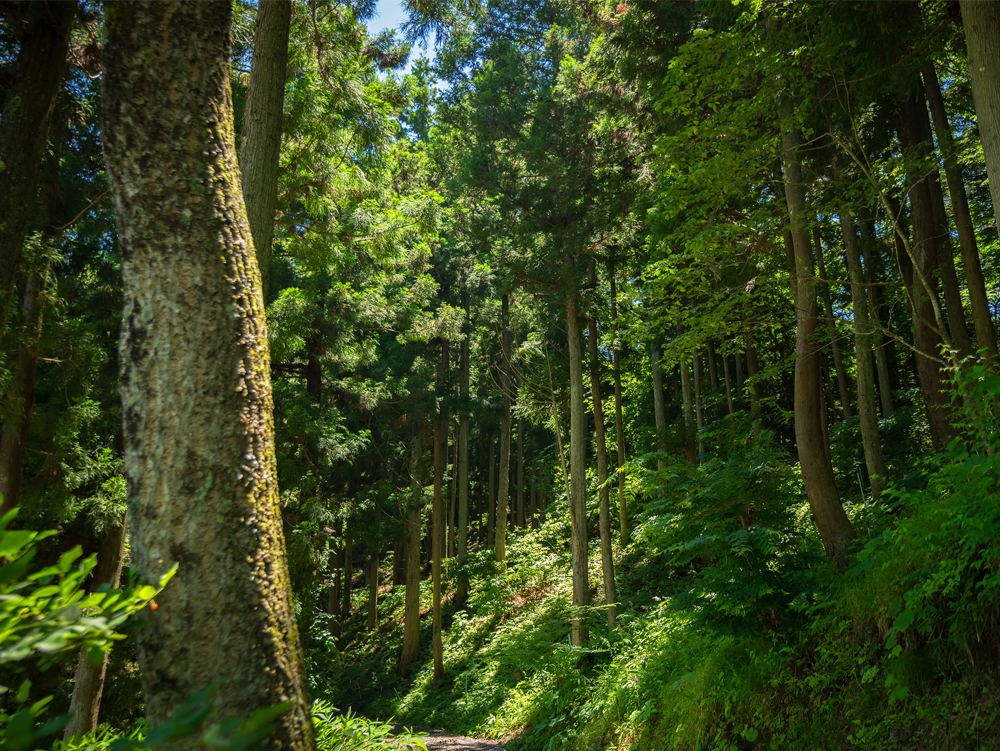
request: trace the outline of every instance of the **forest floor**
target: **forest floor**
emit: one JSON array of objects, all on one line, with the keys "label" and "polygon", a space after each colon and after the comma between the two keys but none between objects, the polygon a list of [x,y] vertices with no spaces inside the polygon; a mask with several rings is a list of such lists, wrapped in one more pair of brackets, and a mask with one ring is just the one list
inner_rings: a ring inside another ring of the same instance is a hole
[{"label": "forest floor", "polygon": [[411,731],[409,732],[427,734],[423,739],[428,751],[505,751],[502,746],[485,741],[463,736],[452,735],[446,732],[426,727],[414,727],[398,724],[393,726],[393,734]]}]

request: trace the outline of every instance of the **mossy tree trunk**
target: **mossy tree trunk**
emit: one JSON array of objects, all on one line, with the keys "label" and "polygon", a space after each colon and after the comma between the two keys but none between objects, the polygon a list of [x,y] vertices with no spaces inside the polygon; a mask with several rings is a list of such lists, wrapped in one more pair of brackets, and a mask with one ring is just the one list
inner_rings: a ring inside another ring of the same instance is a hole
[{"label": "mossy tree trunk", "polygon": [[234,140],[230,86],[230,3],[157,2],[108,3],[103,64],[103,138],[122,254],[124,309],[119,353],[125,463],[131,530],[131,565],[145,581],[155,582],[175,563],[178,573],[158,599],[159,610],[144,614],[149,625],[139,634],[139,653],[147,710],[152,726],[169,719],[196,692],[219,682],[211,721],[247,716],[286,700],[294,707],[276,722],[270,746],[286,750],[315,748],[308,688],[291,595],[277,488],[269,351],[260,280],[242,196]]}]

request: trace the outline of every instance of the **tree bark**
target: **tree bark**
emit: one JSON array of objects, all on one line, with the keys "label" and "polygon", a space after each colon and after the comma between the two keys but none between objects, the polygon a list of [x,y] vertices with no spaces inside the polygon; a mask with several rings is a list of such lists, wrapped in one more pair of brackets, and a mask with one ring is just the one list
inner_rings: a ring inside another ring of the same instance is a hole
[{"label": "tree bark", "polygon": [[[935,169],[927,177],[927,182],[930,193],[934,220],[940,243],[939,265],[941,282],[945,300],[948,320],[948,329],[953,345],[962,360],[972,355],[972,344],[969,332],[956,270],[949,226],[940,180],[939,172]],[[932,146],[929,125],[927,125],[927,146],[929,152]],[[923,118],[926,126],[926,111]]]},{"label": "tree bark", "polygon": [[488,509],[487,534],[487,540],[494,539],[495,533],[496,497],[496,438],[491,434],[489,438],[489,468],[488,472],[489,494],[487,499]]},{"label": "tree bark", "polygon": [[503,401],[503,411],[501,419],[500,462],[498,477],[499,485],[495,518],[495,561],[501,564],[502,569],[506,569],[506,555],[505,551],[508,507],[509,485],[511,425],[511,379],[509,358],[511,353],[511,347],[509,321],[509,292],[502,295],[501,336],[501,362]]},{"label": "tree bark", "polygon": [[39,170],[44,153],[56,101],[65,72],[70,37],[78,8],[77,2],[33,2],[25,4],[28,16],[23,27],[12,81],[5,93],[3,111],[0,117],[0,248],[0,332],[5,331],[16,279],[21,261],[25,236],[35,208]]},{"label": "tree bark", "polygon": [[725,387],[727,399],[728,414],[731,422],[735,414],[735,409],[728,354],[725,354],[725,338],[722,339],[723,349],[722,359],[723,363]]},{"label": "tree bark", "polygon": [[[661,351],[655,337],[650,343],[650,351],[655,421],[657,441],[657,451],[664,455],[667,450],[665,400],[661,364]],[[661,472],[666,466],[665,460],[662,456],[658,461],[658,468]]]},{"label": "tree bark", "polygon": [[33,411],[38,359],[38,347],[42,329],[42,316],[38,302],[38,292],[39,280],[33,273],[26,277],[22,309],[22,319],[24,326],[24,336],[18,347],[7,398],[7,415],[0,437],[0,518],[18,505],[23,483],[23,466],[29,429]]},{"label": "tree bark", "polygon": [[470,418],[468,407],[469,390],[470,384],[469,341],[468,334],[461,344],[460,357],[460,391],[462,399],[462,410],[459,420],[459,456],[458,477],[459,491],[457,564],[459,568],[456,595],[456,604],[462,607],[468,598],[469,586],[468,576],[462,571],[468,552],[469,498],[469,428]]},{"label": "tree bark", "polygon": [[759,371],[759,365],[754,333],[753,323],[749,321],[746,325],[745,339],[751,413],[754,417],[753,438],[759,438],[763,428],[761,401],[763,396],[762,387],[758,379]]},{"label": "tree bark", "polygon": [[713,393],[718,392],[720,385],[717,365],[715,348],[713,339],[709,339],[707,343],[707,355],[711,388]]},{"label": "tree bark", "polygon": [[704,416],[702,400],[702,362],[701,355],[696,352],[693,357],[694,396],[696,423],[698,439],[698,452],[700,456],[705,454],[705,445],[702,433],[704,426]]},{"label": "tree bark", "polygon": [[[590,364],[590,379],[594,421],[594,431],[598,469],[599,497],[599,528],[601,547],[602,569],[608,626],[611,630],[615,627],[617,595],[614,568],[610,510],[610,497],[608,457],[602,395],[600,387],[600,356],[598,342],[597,307],[595,298],[593,302],[592,314],[589,320],[589,332],[588,341]],[[596,262],[591,258],[589,271],[591,288],[596,292]]]},{"label": "tree bark", "polygon": [[[443,410],[435,416],[434,430],[432,532],[431,555],[433,598],[432,607],[433,629],[432,643],[434,683],[435,687],[444,676],[443,659],[441,600],[442,594],[442,581],[443,509],[442,483],[446,449],[447,415]],[[436,390],[438,398],[444,397],[444,377],[448,367],[448,342],[442,339],[440,357],[437,372]]]},{"label": "tree bark", "polygon": [[872,335],[865,281],[857,232],[853,219],[846,205],[842,203],[839,212],[852,295],[859,416],[867,469],[873,495],[880,495],[885,489],[886,468],[882,449],[875,395],[875,372],[872,349]]},{"label": "tree bark", "polygon": [[841,400],[841,409],[845,419],[851,419],[850,398],[840,345],[833,310],[830,283],[826,273],[824,254],[819,227],[814,227],[813,232],[816,259],[821,280],[820,287],[825,309],[825,320],[836,377]]},{"label": "tree bark", "polygon": [[887,351],[888,344],[881,330],[882,324],[879,311],[880,305],[880,297],[876,281],[881,265],[881,255],[878,242],[870,226],[870,220],[862,220],[860,224],[860,232],[863,249],[865,281],[867,286],[867,298],[870,311],[870,321],[874,330],[872,343],[875,359],[880,403],[883,417],[889,418],[894,412]]},{"label": "tree bark", "polygon": [[343,566],[344,551],[342,547],[334,554],[333,573],[333,578],[328,595],[327,611],[328,615],[329,632],[335,639],[341,635],[340,618],[340,606],[342,598]]},{"label": "tree bark", "polygon": [[[935,272],[939,265],[940,237],[934,215],[931,192],[923,169],[911,160],[906,171],[913,232],[912,257],[901,262],[902,268],[912,270],[907,281],[914,320],[914,345],[917,351],[917,367],[932,439],[936,447],[946,446],[954,435],[951,420],[950,398],[945,389],[945,380],[941,362],[941,348],[946,334],[943,316],[936,297]],[[898,118],[898,133],[901,145],[911,153],[923,154],[925,147],[920,117],[927,118],[922,95],[918,97],[914,87],[907,90]]]},{"label": "tree bark", "polygon": [[796,264],[796,360],[794,380],[794,414],[796,441],[805,490],[827,556],[839,565],[844,563],[855,533],[841,503],[823,432],[820,356],[816,346],[816,336],[818,325],[818,305],[811,249],[805,221],[806,212],[805,197],[799,152],[801,136],[792,126],[792,103],[787,98],[783,106],[782,158],[785,190]]},{"label": "tree bark", "polygon": [[997,3],[980,0],[959,0],[967,44],[971,85],[980,136],[983,148],[996,221],[1000,227],[1000,7]]},{"label": "tree bark", "polygon": [[341,604],[341,620],[345,621],[350,618],[352,609],[353,569],[353,561],[352,556],[353,550],[351,540],[347,538],[348,527],[345,521],[344,532],[345,536],[344,559],[344,571],[343,600]]},{"label": "tree bark", "polygon": [[517,525],[522,528],[526,527],[525,518],[524,470],[524,456],[523,423],[522,418],[519,417],[517,421]]},{"label": "tree bark", "polygon": [[261,276],[261,283],[265,304],[269,298],[269,286],[275,213],[277,202],[280,152],[283,124],[283,104],[292,4],[291,0],[259,0],[250,77],[242,125],[240,160],[242,187],[249,223]]},{"label": "tree bark", "polygon": [[971,217],[965,185],[960,166],[957,160],[957,152],[944,104],[939,82],[933,62],[929,60],[922,67],[923,79],[947,181],[953,215],[958,235],[977,342],[982,349],[991,369],[995,372],[1000,368],[1000,360],[995,329],[992,319],[979,250]]},{"label": "tree bark", "polygon": [[[275,723],[270,747],[288,750],[315,748],[309,694],[291,596],[277,486],[269,352],[260,280],[239,182],[230,97],[230,3],[114,2],[106,8],[102,98],[104,147],[121,248],[125,307],[120,349],[120,385],[131,535],[131,565],[145,581],[156,582],[176,562],[178,570],[139,635],[139,656],[150,725],[167,721],[196,692],[219,681],[211,722],[248,715],[284,700],[294,707]],[[179,748],[194,748],[192,741],[181,741]]]},{"label": "tree bark", "polygon": [[686,458],[689,464],[693,465],[697,463],[696,447],[694,438],[696,430],[693,401],[693,394],[690,371],[690,367],[686,358],[681,360],[679,368],[680,372],[681,392],[684,429],[684,446]]},{"label": "tree bark", "polygon": [[410,665],[416,660],[420,650],[419,620],[420,614],[419,592],[420,574],[421,514],[422,513],[424,484],[420,472],[422,449],[421,437],[418,433],[411,438],[409,469],[412,497],[411,502],[412,506],[407,516],[406,574],[403,634],[403,644],[400,659],[400,674],[405,675]]},{"label": "tree bark", "polygon": [[567,254],[565,261],[565,295],[567,326],[570,387],[570,504],[572,547],[572,587],[574,612],[572,618],[571,641],[574,646],[581,646],[589,640],[585,607],[589,605],[587,526],[586,503],[586,470],[585,463],[586,441],[586,421],[584,409],[582,351],[582,333],[579,320],[578,301],[578,287],[573,256]]},{"label": "tree bark", "polygon": [[613,355],[614,389],[616,424],[616,434],[618,461],[618,506],[620,541],[622,547],[626,546],[628,539],[628,521],[626,500],[624,491],[625,477],[626,452],[624,430],[621,379],[621,352],[622,346],[618,333],[617,293],[615,271],[613,265],[610,272]]},{"label": "tree bark", "polygon": [[[94,731],[98,727],[99,712],[109,657],[109,653],[102,654],[100,665],[96,665],[90,660],[87,648],[82,648],[79,655],[69,713],[70,718],[63,735],[65,741]],[[93,594],[101,585],[108,584],[113,590],[119,587],[122,568],[127,517],[123,516],[120,523],[107,527],[101,532],[97,554],[97,564],[91,574],[87,591]]]},{"label": "tree bark", "polygon": [[371,553],[367,564],[368,606],[366,630],[371,631],[376,630],[378,618],[377,610],[379,579],[380,550],[376,550]]}]

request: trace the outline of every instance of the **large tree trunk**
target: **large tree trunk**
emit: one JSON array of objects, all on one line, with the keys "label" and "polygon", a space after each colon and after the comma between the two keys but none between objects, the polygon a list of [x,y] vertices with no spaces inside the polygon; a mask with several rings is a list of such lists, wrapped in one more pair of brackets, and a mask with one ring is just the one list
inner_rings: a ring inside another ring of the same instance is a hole
[{"label": "large tree trunk", "polygon": [[[446,447],[447,415],[443,413],[435,415],[434,432],[432,529],[431,556],[433,597],[432,606],[433,630],[432,640],[434,683],[436,686],[444,675],[443,660],[441,598],[442,594],[441,578],[442,572],[443,520],[443,503],[442,486]],[[441,353],[437,372],[436,391],[439,398],[444,396],[444,377],[448,367],[448,341],[441,340]]]},{"label": "large tree trunk", "polygon": [[967,44],[969,70],[978,126],[983,147],[996,221],[1000,227],[1000,6],[996,2],[981,0],[959,0]]},{"label": "large tree trunk", "polygon": [[458,606],[463,606],[468,597],[469,587],[468,575],[461,569],[465,564],[468,550],[469,502],[469,429],[470,417],[466,405],[468,400],[470,383],[469,362],[470,353],[468,336],[461,342],[460,359],[460,390],[463,407],[459,420],[459,450],[458,483],[459,489],[457,549],[457,563],[459,570],[455,600]]},{"label": "large tree trunk", "polygon": [[830,288],[830,282],[826,273],[824,254],[819,227],[814,227],[813,234],[815,249],[815,256],[819,271],[821,293],[823,298],[825,313],[825,321],[841,402],[841,408],[845,419],[851,419],[850,398],[839,339],[836,329],[836,320],[834,316]]},{"label": "large tree trunk", "polygon": [[818,325],[818,304],[811,249],[805,220],[806,214],[805,196],[799,155],[800,141],[799,132],[792,127],[791,100],[785,101],[782,140],[782,157],[786,197],[796,264],[796,360],[794,382],[794,415],[796,440],[806,494],[827,556],[839,564],[843,564],[855,534],[841,503],[824,436],[822,420],[822,400],[821,359],[816,347],[816,337]]},{"label": "large tree trunk", "polygon": [[[906,173],[913,231],[913,241],[911,250],[901,241],[905,252],[913,256],[900,264],[906,269],[913,269],[907,280],[914,321],[914,345],[917,351],[917,365],[932,439],[936,447],[946,446],[955,433],[951,424],[950,398],[945,389],[945,376],[941,361],[941,346],[946,335],[944,318],[937,297],[935,275],[941,250],[940,237],[934,215],[931,191],[923,170],[911,161]],[[901,145],[911,153],[923,154],[927,146],[922,125],[927,118],[922,94],[918,97],[916,87],[910,87],[899,112],[898,131]]]},{"label": "large tree trunk", "polygon": [[858,408],[867,469],[873,495],[880,495],[885,489],[886,468],[882,450],[875,394],[875,370],[872,351],[872,331],[858,236],[854,222],[847,206],[842,204],[839,211],[852,296],[858,397]]},{"label": "large tree trunk", "polygon": [[957,231],[969,296],[977,341],[993,371],[1000,369],[1000,355],[982,268],[980,255],[970,212],[967,194],[950,125],[948,120],[936,71],[932,61],[927,61],[922,68],[923,79],[948,185],[953,215]]},{"label": "large tree trunk", "polygon": [[292,4],[291,0],[259,0],[251,70],[242,126],[240,160],[243,193],[261,277],[262,293],[266,304],[268,297],[275,213],[277,202],[280,151],[283,125],[283,104]]},{"label": "large tree trunk", "polygon": [[613,355],[614,390],[616,423],[616,434],[618,461],[618,514],[620,538],[620,543],[623,548],[627,544],[628,536],[628,522],[626,500],[624,491],[625,477],[624,467],[626,463],[626,453],[623,418],[621,376],[621,353],[622,345],[618,335],[617,287],[613,265],[610,271]]},{"label": "large tree trunk", "polygon": [[70,36],[78,8],[77,2],[33,2],[20,4],[26,13],[19,30],[21,42],[13,72],[13,79],[5,94],[0,126],[0,333],[4,332],[22,255],[25,235],[35,208],[39,171],[60,86],[64,76]]},{"label": "large tree trunk", "polygon": [[[74,737],[84,735],[97,729],[101,701],[109,657],[109,653],[103,654],[100,665],[95,665],[90,659],[87,648],[82,648],[79,655],[69,713],[70,719],[64,731],[64,740],[68,741]],[[91,593],[105,583],[115,590],[119,587],[122,567],[127,516],[123,516],[120,523],[105,527],[100,536],[97,554],[97,564],[91,574],[87,589]]]},{"label": "large tree trunk", "polygon": [[403,643],[400,660],[400,674],[405,675],[409,666],[416,660],[420,650],[419,624],[420,610],[419,594],[420,576],[421,516],[423,504],[423,490],[424,486],[420,471],[422,444],[420,435],[414,435],[411,440],[409,468],[412,498],[411,502],[412,506],[407,515],[406,572],[403,637]]},{"label": "large tree trunk", "polygon": [[[666,453],[667,447],[665,402],[663,380],[661,366],[661,352],[654,336],[650,344],[650,351],[655,423],[656,427],[657,444],[656,448],[661,455]],[[667,466],[662,455],[658,462],[658,467],[661,472]]]},{"label": "large tree trunk", "polygon": [[154,726],[172,717],[194,693],[219,681],[211,722],[248,715],[284,700],[294,707],[276,722],[270,746],[288,751],[315,747],[308,688],[291,596],[277,485],[269,352],[260,279],[238,178],[230,93],[230,3],[119,2],[107,6],[103,66],[103,133],[108,175],[120,239],[125,307],[120,347],[120,383],[131,533],[131,565],[145,581],[156,582],[175,563],[178,571],[139,635],[139,655],[149,722]]},{"label": "large tree trunk", "polygon": [[33,409],[38,359],[38,344],[42,329],[42,317],[38,304],[38,292],[39,280],[33,273],[26,277],[22,311],[22,318],[24,325],[23,339],[19,344],[7,398],[7,411],[0,440],[0,511],[0,518],[18,505],[23,482],[23,462]]},{"label": "large tree trunk", "polygon": [[570,456],[569,460],[570,488],[569,502],[571,519],[573,616],[572,620],[571,641],[574,646],[581,646],[588,641],[586,608],[589,604],[587,526],[586,505],[586,421],[584,409],[582,353],[582,333],[579,320],[578,301],[578,289],[574,259],[568,254],[565,260],[565,289],[570,387]]},{"label": "large tree trunk", "polygon": [[502,295],[501,336],[501,362],[503,401],[503,411],[501,419],[500,460],[498,475],[499,486],[495,516],[495,560],[502,568],[506,568],[506,556],[505,552],[507,523],[510,463],[511,415],[511,379],[509,359],[511,355],[511,348],[509,322],[509,292]]},{"label": "large tree trunk", "polygon": [[[602,397],[600,386],[600,360],[596,309],[598,309],[594,299],[592,314],[589,320],[589,329],[588,343],[590,362],[590,377],[599,486],[599,528],[601,547],[602,569],[608,626],[613,629],[615,625],[617,596],[614,569],[612,536],[611,531],[609,474],[606,436]],[[596,262],[591,258],[590,265],[590,286],[596,292]]]}]

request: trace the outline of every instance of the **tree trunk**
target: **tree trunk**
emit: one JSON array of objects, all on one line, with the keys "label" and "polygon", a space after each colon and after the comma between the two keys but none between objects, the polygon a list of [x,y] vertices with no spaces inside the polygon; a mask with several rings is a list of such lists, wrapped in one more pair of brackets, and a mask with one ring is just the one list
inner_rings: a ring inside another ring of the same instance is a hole
[{"label": "tree trunk", "polygon": [[794,415],[796,440],[806,494],[827,556],[840,565],[845,562],[854,531],[841,503],[823,431],[820,355],[815,345],[818,322],[818,307],[811,248],[805,222],[806,204],[799,152],[800,146],[799,132],[792,127],[792,104],[786,99],[783,109],[782,156],[786,197],[796,263],[796,360],[794,382]]},{"label": "tree trunk", "polygon": [[400,674],[405,675],[410,665],[416,660],[420,650],[419,619],[420,613],[419,591],[420,577],[421,516],[423,504],[423,480],[420,473],[422,446],[420,435],[414,435],[411,440],[409,469],[412,497],[411,501],[412,507],[407,516],[406,567],[406,576],[403,633],[403,643],[400,660]]},{"label": "tree trunk", "polygon": [[405,583],[405,540],[398,539],[392,542],[392,566],[391,585],[393,589],[397,586]]},{"label": "tree trunk", "polygon": [[[433,632],[432,640],[434,681],[435,687],[444,676],[443,659],[441,600],[442,594],[441,579],[442,573],[443,519],[443,503],[442,486],[446,446],[447,414],[443,412],[435,416],[434,429],[432,530],[431,553],[433,600],[432,604]],[[442,340],[440,358],[437,371],[436,392],[439,397],[443,397],[445,388],[444,379],[448,366],[448,340]]]},{"label": "tree trunk", "polygon": [[723,351],[722,359],[723,363],[724,375],[728,412],[731,423],[735,413],[735,409],[728,354],[725,354],[725,338],[722,339]]},{"label": "tree trunk", "polygon": [[458,477],[459,495],[457,544],[457,564],[459,568],[455,601],[458,606],[463,606],[468,597],[469,587],[468,575],[461,569],[465,564],[468,550],[469,504],[469,428],[470,418],[467,406],[470,386],[469,340],[467,335],[461,344],[460,357],[460,390],[463,406],[459,421],[459,454]]},{"label": "tree trunk", "polygon": [[993,371],[1000,369],[1000,358],[979,251],[969,207],[967,194],[950,125],[948,120],[938,79],[933,61],[928,60],[922,67],[923,79],[948,185],[953,215],[957,231],[969,296],[977,341]]},{"label": "tree trunk", "polygon": [[[109,653],[102,654],[100,665],[96,665],[90,660],[87,648],[82,648],[79,655],[69,713],[70,719],[64,731],[63,740],[68,741],[77,736],[82,736],[95,730],[98,726],[99,712],[109,657]],[[107,527],[101,532],[97,554],[97,564],[91,575],[87,590],[91,594],[104,584],[109,584],[113,590],[119,587],[122,567],[127,516],[123,516],[119,524]]]},{"label": "tree trunk", "polygon": [[[961,291],[954,262],[954,253],[945,205],[938,171],[934,170],[927,177],[927,182],[930,193],[934,220],[940,243],[939,265],[941,282],[948,316],[948,328],[954,348],[958,351],[960,360],[972,355],[972,344],[965,314]],[[928,139],[928,150],[930,150],[930,128],[926,121],[926,111],[924,117]]]},{"label": "tree trunk", "polygon": [[251,68],[241,134],[240,166],[242,177],[242,187],[249,223],[261,276],[261,283],[265,304],[269,298],[269,286],[275,213],[277,202],[280,151],[283,125],[283,105],[292,4],[291,0],[259,0]]},{"label": "tree trunk", "polygon": [[10,86],[6,89],[0,125],[0,252],[0,333],[5,331],[16,279],[21,262],[25,236],[34,211],[40,165],[44,154],[56,101],[65,72],[70,37],[78,8],[77,2],[26,2],[26,22],[20,29],[20,45]]},{"label": "tree trunk", "polygon": [[626,452],[624,430],[622,400],[621,373],[620,361],[622,345],[618,335],[618,325],[617,294],[615,272],[613,266],[610,271],[613,355],[614,391],[616,423],[616,434],[618,461],[618,510],[620,541],[622,547],[626,546],[628,539],[628,522],[626,500],[624,491],[625,477]]},{"label": "tree trunk", "polygon": [[524,470],[524,460],[523,421],[519,416],[517,423],[517,525],[522,528],[526,527],[525,518]]},{"label": "tree trunk", "polygon": [[735,374],[736,381],[735,388],[735,399],[737,407],[742,410],[744,409],[744,401],[745,383],[742,353],[738,345],[734,350]]},{"label": "tree trunk", "polygon": [[693,357],[694,392],[696,421],[698,440],[698,449],[699,455],[705,455],[705,444],[702,437],[702,433],[704,426],[704,414],[702,400],[702,363],[701,354],[695,353]]},{"label": "tree trunk", "polygon": [[657,439],[657,451],[661,453],[658,463],[659,471],[665,469],[666,464],[662,454],[666,454],[667,446],[665,402],[661,363],[661,352],[658,344],[655,339],[650,342],[650,350],[655,422]]},{"label": "tree trunk", "polygon": [[376,550],[370,555],[367,567],[368,601],[368,607],[366,631],[372,631],[376,629],[378,618],[377,610],[379,579],[380,550]]},{"label": "tree trunk", "polygon": [[819,227],[814,227],[813,231],[816,259],[819,270],[820,281],[820,288],[824,302],[826,327],[841,401],[841,408],[845,419],[851,419],[850,398],[838,335],[836,329],[836,320],[834,316],[830,288],[830,281],[826,273],[824,254]]},{"label": "tree trunk", "polygon": [[681,360],[679,368],[680,374],[682,404],[684,428],[684,445],[686,457],[689,464],[695,465],[697,461],[695,438],[696,428],[694,415],[693,394],[690,371],[690,367],[686,358]]},{"label": "tree trunk", "polygon": [[719,388],[719,382],[715,348],[713,339],[709,339],[707,343],[707,356],[710,382],[710,386],[713,393],[718,392]]},{"label": "tree trunk", "polygon": [[24,328],[23,338],[18,347],[7,398],[8,407],[0,439],[0,518],[18,505],[23,483],[23,466],[27,440],[33,410],[38,358],[38,346],[42,328],[42,316],[38,304],[38,292],[39,280],[33,273],[26,277],[22,309]]},{"label": "tree trunk", "polygon": [[[945,389],[945,378],[940,360],[941,348],[946,332],[934,282],[935,275],[941,250],[940,238],[934,216],[931,192],[923,170],[911,162],[906,172],[913,230],[912,257],[900,265],[913,270],[907,283],[914,316],[914,346],[918,352],[917,365],[932,439],[936,447],[946,446],[954,434],[951,422],[950,398]],[[926,111],[922,95],[918,97],[915,88],[909,88],[899,113],[898,130],[901,145],[912,153],[922,153],[926,147],[922,140],[921,115],[926,120]]]},{"label": "tree trunk", "polygon": [[584,409],[582,351],[582,333],[579,321],[577,280],[573,256],[567,254],[565,261],[565,289],[570,387],[570,457],[569,461],[570,483],[570,503],[572,550],[572,586],[574,610],[572,620],[571,642],[575,646],[581,646],[588,641],[586,608],[589,603],[587,527],[586,504],[586,421]]},{"label": "tree trunk", "polygon": [[758,438],[763,430],[762,409],[761,405],[762,399],[762,386],[758,380],[759,372],[758,354],[756,349],[753,323],[749,322],[746,326],[745,337],[751,413],[754,417],[753,437]]},{"label": "tree trunk", "polygon": [[539,528],[539,520],[538,518],[539,506],[538,502],[540,493],[540,480],[538,470],[533,459],[531,473],[532,480],[531,495],[531,508],[530,506],[531,519],[530,523],[531,529],[535,530]]},{"label": "tree trunk", "polygon": [[345,621],[350,618],[352,610],[353,571],[352,548],[352,544],[350,540],[346,538],[347,532],[347,526],[345,522],[344,576],[343,597],[343,601],[341,605],[341,619]]},{"label": "tree trunk", "polygon": [[[595,298],[589,325],[590,330],[588,340],[590,363],[590,377],[599,486],[599,529],[601,545],[602,569],[608,626],[612,630],[615,625],[617,596],[614,569],[610,511],[610,496],[608,460],[603,404],[600,386],[600,358],[598,342],[598,331],[596,311],[597,307]],[[596,291],[596,262],[591,258],[589,271],[591,288]]]},{"label": "tree trunk", "polygon": [[846,205],[841,204],[839,213],[852,295],[859,416],[867,469],[873,495],[880,495],[884,490],[887,473],[881,443],[875,394],[875,371],[872,352],[872,332],[858,237],[854,221]]},{"label": "tree trunk", "polygon": [[494,539],[495,533],[496,495],[496,440],[494,436],[490,434],[489,441],[489,467],[488,472],[489,494],[487,499],[488,509],[487,534],[487,540]]},{"label": "tree trunk", "polygon": [[495,561],[501,564],[502,569],[506,569],[506,526],[508,510],[511,429],[511,379],[509,358],[511,353],[511,347],[509,323],[509,292],[502,295],[501,338],[501,362],[503,401],[503,410],[501,421],[500,465],[498,472],[499,486],[495,519]]},{"label": "tree trunk", "polygon": [[210,723],[248,715],[287,699],[294,707],[275,723],[270,746],[288,751],[315,748],[307,681],[292,602],[278,496],[268,342],[260,280],[238,177],[230,93],[230,3],[157,2],[114,3],[106,9],[102,99],[104,150],[121,245],[124,306],[120,354],[120,385],[131,535],[131,565],[145,581],[156,582],[176,562],[178,571],[139,635],[139,655],[150,726],[170,719],[194,693],[218,681]]},{"label": "tree trunk", "polygon": [[959,0],[967,44],[970,78],[977,119],[989,179],[990,191],[997,223],[1000,227],[1000,7],[997,3],[980,0]]},{"label": "tree trunk", "polygon": [[451,495],[448,507],[448,512],[446,528],[448,538],[447,543],[447,558],[454,558],[457,552],[457,525],[456,521],[457,509],[458,463],[459,459],[458,452],[458,441],[457,430],[452,431],[449,425],[449,430],[453,437],[452,442],[451,487]]},{"label": "tree trunk", "polygon": [[888,362],[888,357],[886,349],[889,345],[881,330],[882,325],[879,312],[879,292],[876,285],[877,269],[881,267],[881,254],[879,250],[878,242],[870,228],[869,221],[861,221],[860,226],[860,234],[863,247],[865,280],[867,287],[867,296],[870,313],[870,321],[874,332],[872,342],[875,359],[880,403],[883,417],[887,418],[892,416],[894,412]]},{"label": "tree trunk", "polygon": [[343,566],[344,551],[341,547],[334,555],[333,579],[328,595],[327,613],[329,617],[328,621],[330,634],[336,639],[341,635],[340,619],[340,606],[342,598]]}]

